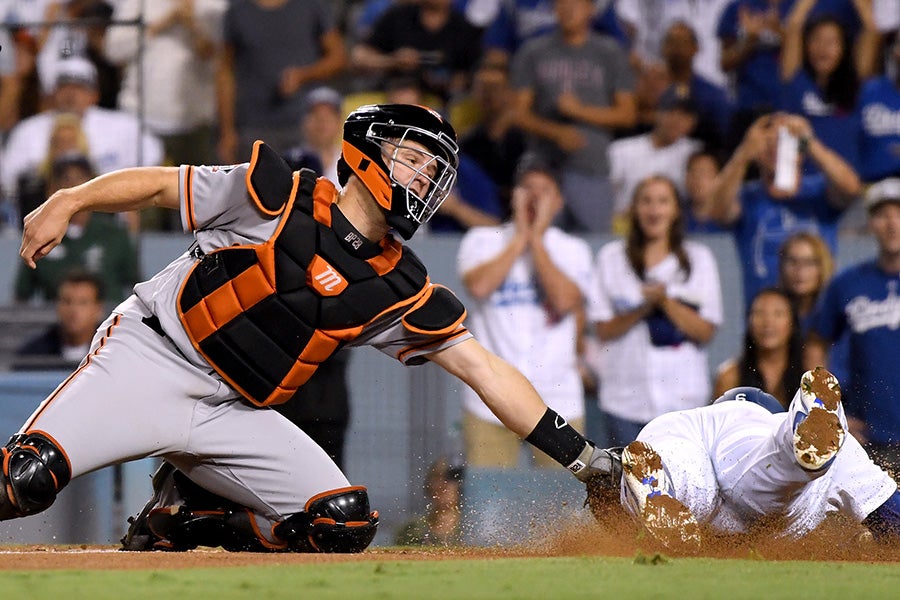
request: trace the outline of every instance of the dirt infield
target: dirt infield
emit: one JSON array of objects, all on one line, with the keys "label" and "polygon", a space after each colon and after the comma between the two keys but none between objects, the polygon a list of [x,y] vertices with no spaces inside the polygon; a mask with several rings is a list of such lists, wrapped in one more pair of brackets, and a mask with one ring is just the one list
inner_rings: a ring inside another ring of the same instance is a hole
[{"label": "dirt infield", "polygon": [[[372,548],[361,554],[351,555],[230,553],[219,549],[204,548],[182,553],[152,552],[121,552],[110,546],[52,546],[48,545],[0,546],[0,555],[16,554],[16,560],[0,560],[0,570],[61,569],[111,569],[115,570],[151,569],[213,568],[243,566],[422,560],[484,560],[504,558],[565,556],[637,556],[658,553],[677,556],[680,552],[660,547],[629,519],[611,515],[607,523],[584,522],[574,523],[566,530],[540,538],[526,541],[516,548]],[[900,562],[900,544],[887,545],[864,539],[858,525],[829,521],[816,531],[800,540],[780,538],[761,530],[750,535],[718,536],[705,532],[702,550],[693,556],[766,560],[816,560],[882,562]]]}]

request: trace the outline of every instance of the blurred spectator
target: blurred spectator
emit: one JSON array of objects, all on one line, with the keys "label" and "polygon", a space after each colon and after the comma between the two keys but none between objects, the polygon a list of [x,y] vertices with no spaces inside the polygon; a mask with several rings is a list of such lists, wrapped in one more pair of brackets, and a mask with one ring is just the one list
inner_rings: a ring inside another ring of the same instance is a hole
[{"label": "blurred spectator", "polygon": [[862,121],[862,138],[860,142],[860,173],[864,180],[870,182],[893,176],[900,176],[900,37],[889,51],[888,61],[892,67],[892,74],[871,79],[863,84],[860,94],[859,104]]},{"label": "blurred spectator", "polygon": [[692,135],[696,139],[701,140],[710,149],[718,153],[722,152],[727,142],[733,106],[724,89],[713,83],[694,69],[695,57],[698,51],[698,40],[694,29],[686,22],[676,21],[667,29],[663,38],[661,50],[670,84],[680,96],[692,99],[697,108],[697,124]]},{"label": "blurred spectator", "polygon": [[[0,27],[0,79],[0,140],[4,139],[5,135],[18,120],[20,99],[22,94],[24,73],[17,51],[11,29],[4,27]],[[11,12],[11,7],[6,7],[0,4],[0,23],[10,25],[7,12]]]},{"label": "blurred spectator", "polygon": [[[129,294],[132,286],[138,279],[138,263],[135,245],[127,230],[113,214],[85,212],[76,213],[72,218],[64,238],[33,270],[19,263],[15,284],[14,298],[19,302],[30,301],[34,295],[43,300],[53,300],[61,282],[67,273],[77,268],[82,269],[97,276],[103,284],[106,298],[117,303]],[[87,157],[76,153],[59,156],[51,167],[46,193],[46,197],[59,189],[80,185],[93,177],[94,173]]]},{"label": "blurred spectator", "polygon": [[735,96],[735,111],[729,133],[731,141],[728,145],[729,149],[737,146],[747,129],[760,115],[771,112],[777,106],[780,92],[780,82],[776,76],[782,39],[782,21],[790,9],[792,2],[788,0],[733,0],[725,9],[720,20],[717,33],[721,43],[721,66],[723,71],[732,78]]},{"label": "blurred spectator", "polygon": [[[736,147],[749,126],[760,116],[775,109],[779,104],[781,89],[780,80],[772,75],[779,71],[779,57],[782,46],[785,20],[796,0],[733,0],[725,9],[720,20],[717,33],[721,43],[721,58],[723,71],[733,77],[736,97],[736,109],[730,133],[733,142],[728,147]],[[827,15],[837,18],[845,27],[853,40],[860,26],[859,17],[852,3],[858,0],[817,0],[809,15],[812,19]]]},{"label": "blurred spectator", "polygon": [[[519,49],[526,41],[553,31],[557,28],[556,0],[499,0],[499,11],[485,31],[483,40],[486,61],[495,64],[505,64]],[[626,48],[630,42],[617,17],[614,0],[596,0],[589,27],[596,33],[612,36],[622,48]]]},{"label": "blurred spectator", "polygon": [[434,462],[427,474],[424,485],[424,494],[427,502],[426,513],[401,525],[394,537],[394,544],[400,546],[459,546],[462,542],[461,517],[463,468],[449,464],[444,458]]},{"label": "blurred spectator", "polygon": [[[815,308],[822,293],[834,274],[834,259],[825,241],[817,234],[807,231],[800,231],[789,236],[782,245],[779,254],[779,287],[786,292],[791,301],[798,320],[800,337],[804,340],[808,336]],[[845,333],[831,345],[827,363],[822,363],[841,381],[848,381],[849,348],[848,337]]]},{"label": "blurred spectator", "polygon": [[610,232],[613,211],[607,151],[614,129],[631,127],[635,124],[636,112],[633,90],[634,83],[625,53],[609,38],[593,33],[591,23],[594,7],[592,0],[556,0],[554,5],[559,26],[554,32],[532,39],[523,45],[513,58],[511,72],[513,85],[517,92],[517,125],[528,134],[530,148],[543,160],[551,164],[560,161],[565,208],[561,222],[569,229],[598,232]]},{"label": "blurred spectator", "polygon": [[658,63],[646,64],[635,72],[635,79],[634,94],[637,114],[634,126],[629,128],[618,128],[617,135],[625,136],[646,133],[652,128],[657,105],[662,95],[670,86],[669,76],[664,65]]},{"label": "blurred spectator", "polygon": [[61,62],[72,57],[79,57],[89,60],[97,71],[98,106],[110,109],[116,108],[121,79],[120,69],[106,58],[104,50],[104,38],[113,10],[110,3],[98,0],[47,1],[42,21],[48,24],[41,27],[38,33],[36,66],[43,94],[48,97],[53,94]]},{"label": "blurred spectator", "polygon": [[714,219],[714,197],[716,182],[721,166],[716,155],[704,150],[700,150],[691,155],[688,159],[685,171],[685,196],[683,212],[685,223],[685,233],[689,235],[695,234],[718,233],[726,230]]},{"label": "blurred spectator", "polygon": [[40,88],[36,71],[37,37],[39,30],[26,25],[42,22],[47,0],[34,0],[30,2],[19,2],[12,0],[0,0],[0,19],[5,26],[1,29],[9,34],[9,41],[3,43],[3,51],[0,56],[0,62],[14,61],[19,86],[17,100],[12,106],[12,112],[0,111],[0,120],[8,123],[7,130],[20,119],[34,114],[39,111]]},{"label": "blurred spectator", "polygon": [[616,11],[632,42],[632,62],[639,68],[655,63],[662,63],[665,56],[659,53],[664,46],[664,41],[674,23],[691,24],[696,60],[696,69],[699,76],[717,86],[725,86],[727,81],[721,67],[719,42],[716,33],[720,17],[729,0],[707,0],[700,2],[693,0],[616,0]]},{"label": "blurred spectator", "polygon": [[[475,300],[469,305],[467,325],[484,345],[523,372],[547,403],[576,429],[583,430],[584,416],[583,392],[576,350],[578,331],[576,312],[582,308],[590,276],[590,249],[586,242],[550,225],[562,206],[562,198],[555,174],[538,160],[526,156],[519,168],[513,193],[513,219],[500,227],[481,227],[470,230],[462,239],[457,260],[458,273],[467,291]],[[522,440],[506,430],[470,389],[462,392],[463,410],[463,433],[467,465],[477,466],[516,467]],[[535,465],[549,467],[554,461],[542,453],[534,453]]]},{"label": "blurred spectator", "polygon": [[18,192],[17,183],[22,176],[35,173],[48,154],[53,126],[58,114],[71,113],[78,116],[87,139],[92,166],[100,174],[127,167],[160,164],[163,157],[162,147],[158,139],[147,133],[141,135],[141,125],[135,117],[121,111],[105,109],[97,106],[98,95],[96,68],[85,58],[73,57],[60,62],[57,68],[57,80],[52,99],[54,107],[19,122],[12,130],[6,142],[2,172],[4,193],[15,196]]},{"label": "blurred spectator", "polygon": [[384,76],[399,75],[412,75],[418,79],[424,92],[439,97],[443,103],[468,88],[471,73],[481,54],[480,31],[465,20],[464,15],[453,7],[453,0],[417,0],[392,5],[378,19],[367,38],[352,49],[353,65],[364,71],[374,71]]},{"label": "blurred spectator", "polygon": [[809,327],[809,322],[816,304],[821,293],[834,274],[834,262],[832,254],[824,240],[818,235],[809,231],[801,231],[788,236],[779,250],[779,287],[785,291],[790,298],[800,324],[801,333],[805,336]]},{"label": "blurred spectator", "polygon": [[798,114],[808,119],[817,136],[856,169],[859,164],[860,123],[857,103],[861,82],[871,76],[874,70],[879,48],[879,37],[872,13],[871,0],[854,0],[853,4],[859,12],[862,28],[853,47],[846,27],[836,17],[826,16],[811,20],[807,17],[817,0],[797,0],[786,21],[781,59],[781,79],[783,83],[779,108],[787,112]]},{"label": "blurred spectator", "polygon": [[219,55],[216,78],[216,88],[219,117],[219,158],[228,164],[248,160],[255,140],[262,139],[279,153],[302,142],[297,124],[302,120],[304,96],[309,89],[338,74],[346,64],[346,53],[342,36],[337,26],[336,6],[328,0],[238,0],[229,4],[224,23],[224,47]]},{"label": "blurred spectator", "polygon": [[302,146],[288,150],[286,154],[290,163],[304,153],[313,154],[319,165],[318,170],[311,165],[305,165],[332,181],[338,181],[336,168],[337,160],[341,152],[342,127],[344,118],[343,111],[343,96],[333,88],[323,86],[314,89],[307,94],[300,126],[303,139]]},{"label": "blurred spectator", "polygon": [[602,371],[600,375],[599,405],[604,414],[611,445],[624,445],[635,439],[642,426],[662,413],[700,406],[709,402],[711,392],[705,347],[722,321],[722,300],[717,264],[710,249],[697,242],[684,240],[683,219],[674,182],[664,177],[652,176],[639,183],[632,200],[628,238],[606,243],[598,252],[594,266],[595,278],[588,315],[603,346]]},{"label": "blurred spectator", "polygon": [[900,32],[900,4],[894,0],[872,0],[873,9],[873,13],[876,25],[886,43],[885,47],[889,48],[898,37],[898,32]]},{"label": "blurred spectator", "polygon": [[660,100],[656,113],[654,126],[650,133],[616,140],[609,145],[608,153],[610,168],[610,179],[615,194],[614,207],[615,212],[614,231],[624,232],[634,191],[639,182],[651,175],[663,175],[674,182],[679,192],[679,197],[683,197],[686,166],[689,157],[701,148],[701,143],[688,137],[697,123],[697,107],[691,98],[679,96],[673,87]]},{"label": "blurred spectator", "polygon": [[139,0],[121,0],[115,6],[114,21],[132,21],[140,17],[144,23],[144,39],[139,38],[140,29],[132,25],[112,26],[107,33],[105,51],[110,60],[125,68],[125,76],[119,99],[119,107],[128,112],[142,117],[148,130],[162,139],[167,161],[172,164],[213,164],[215,155],[213,148],[213,126],[215,119],[214,52],[222,37],[222,23],[228,0],[160,0],[150,3]]},{"label": "blurred spectator", "polygon": [[[825,239],[832,253],[836,253],[838,222],[843,212],[861,191],[859,178],[851,166],[816,137],[808,121],[800,116],[777,113],[760,117],[747,132],[742,142],[720,173],[716,185],[714,213],[716,220],[732,229],[743,268],[743,282],[745,309],[759,290],[777,283],[779,250],[785,239],[793,233],[804,230],[816,232]],[[775,177],[779,131],[797,137],[800,150],[797,161],[787,166],[795,185],[783,190]],[[813,174],[800,173],[800,162],[805,155],[809,157],[820,170]],[[744,183],[744,179],[751,163],[758,167],[761,178]]]},{"label": "blurred spectator", "polygon": [[344,455],[346,434],[350,419],[350,403],[347,373],[351,350],[345,349],[335,354],[319,366],[311,377],[288,402],[272,407],[301,429],[321,447],[343,471],[344,465]]},{"label": "blurred spectator", "polygon": [[506,67],[484,61],[474,75],[471,93],[477,104],[478,122],[460,140],[461,154],[473,160],[492,180],[497,187],[505,218],[510,214],[510,198],[516,167],[525,151],[525,135],[515,124],[512,108],[514,97]]},{"label": "blurred spectator", "polygon": [[[394,5],[415,2],[419,0],[361,0],[355,7],[351,7],[348,12],[346,29],[349,39],[354,44],[368,38],[374,25],[385,12]],[[455,11],[465,15],[468,22],[479,29],[484,29],[495,17],[499,10],[501,0],[453,0],[452,5]]]},{"label": "blurred spectator", "polygon": [[105,314],[103,285],[101,280],[95,275],[77,269],[69,272],[60,281],[56,296],[56,322],[44,331],[25,342],[16,352],[17,356],[11,367],[15,370],[22,370],[64,368],[71,368],[78,365],[88,353],[91,341]]},{"label": "blurred spectator", "polygon": [[435,97],[428,97],[425,93],[423,89],[421,80],[414,76],[404,75],[393,75],[385,79],[384,86],[385,102],[399,104],[411,104],[430,105],[439,100]]},{"label": "blurred spectator", "polygon": [[897,367],[896,348],[900,347],[900,215],[900,178],[889,178],[875,184],[867,191],[864,203],[868,213],[870,227],[877,244],[877,256],[841,272],[829,283],[812,319],[811,331],[807,344],[806,366],[825,364],[830,342],[838,339],[846,332],[849,336],[849,377],[842,385],[842,394],[851,432],[866,447],[873,459],[897,476],[900,472],[900,404],[895,399],[900,386],[900,371]]},{"label": "blurred spectator", "polygon": [[730,389],[741,386],[757,387],[774,396],[786,410],[794,394],[797,383],[804,372],[802,339],[791,299],[786,292],[775,288],[763,288],[752,300],[748,313],[742,351],[738,359],[729,359],[719,367],[714,387],[713,398],[717,398]]},{"label": "blurred spectator", "polygon": [[500,225],[507,213],[498,193],[496,185],[477,163],[461,154],[458,169],[457,182],[450,194],[439,208],[437,213],[428,223],[428,231],[436,233],[463,232],[473,227],[488,227]]},{"label": "blurred spectator", "polygon": [[53,163],[60,157],[69,154],[78,154],[86,156],[90,154],[86,135],[82,127],[80,117],[72,113],[59,113],[54,119],[50,132],[48,149],[45,158],[35,169],[22,173],[17,182],[18,197],[17,214],[22,218],[40,205],[47,197],[47,189]]}]

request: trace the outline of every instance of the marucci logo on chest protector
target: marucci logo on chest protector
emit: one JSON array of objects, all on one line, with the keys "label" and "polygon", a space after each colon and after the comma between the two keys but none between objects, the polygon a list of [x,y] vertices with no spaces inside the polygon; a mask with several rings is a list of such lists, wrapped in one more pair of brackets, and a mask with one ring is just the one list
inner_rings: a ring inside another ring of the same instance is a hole
[{"label": "marucci logo on chest protector", "polygon": [[307,284],[322,296],[334,296],[338,295],[344,291],[348,285],[347,280],[340,275],[335,268],[330,265],[327,261],[318,255],[315,255],[309,265],[307,272]]}]

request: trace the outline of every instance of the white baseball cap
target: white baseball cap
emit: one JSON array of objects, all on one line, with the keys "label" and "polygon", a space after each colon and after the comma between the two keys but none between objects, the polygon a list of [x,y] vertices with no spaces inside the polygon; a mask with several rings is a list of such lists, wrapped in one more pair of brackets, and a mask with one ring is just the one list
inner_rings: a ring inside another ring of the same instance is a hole
[{"label": "white baseball cap", "polygon": [[869,187],[865,194],[864,201],[864,208],[870,213],[883,203],[888,202],[893,202],[900,203],[900,178],[896,177],[892,177],[880,181]]},{"label": "white baseball cap", "polygon": [[95,88],[97,85],[97,70],[94,64],[90,61],[82,57],[72,56],[59,61],[56,66],[56,78],[55,82],[57,87],[64,84],[73,83]]}]

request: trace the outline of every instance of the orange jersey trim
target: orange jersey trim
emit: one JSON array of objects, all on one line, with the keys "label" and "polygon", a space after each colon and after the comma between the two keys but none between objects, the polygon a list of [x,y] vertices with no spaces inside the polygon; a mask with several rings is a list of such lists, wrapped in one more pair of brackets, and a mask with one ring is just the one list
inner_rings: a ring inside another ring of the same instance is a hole
[{"label": "orange jersey trim", "polygon": [[[114,329],[121,322],[121,315],[117,314],[108,328],[104,336],[99,343],[97,349],[86,357],[80,366],[71,374],[42,402],[40,406],[26,422],[22,429],[23,432],[29,432],[42,413],[59,394],[75,377],[86,369],[91,364],[92,358],[98,354],[105,346]],[[48,435],[42,432],[41,434]],[[52,437],[46,436],[52,439]],[[68,463],[68,457],[66,459]]]},{"label": "orange jersey trim", "polygon": [[196,231],[196,219],[194,213],[193,191],[192,187],[193,183],[193,171],[194,167],[189,165],[185,170],[184,181],[184,206],[185,216],[189,232],[190,231]]}]

